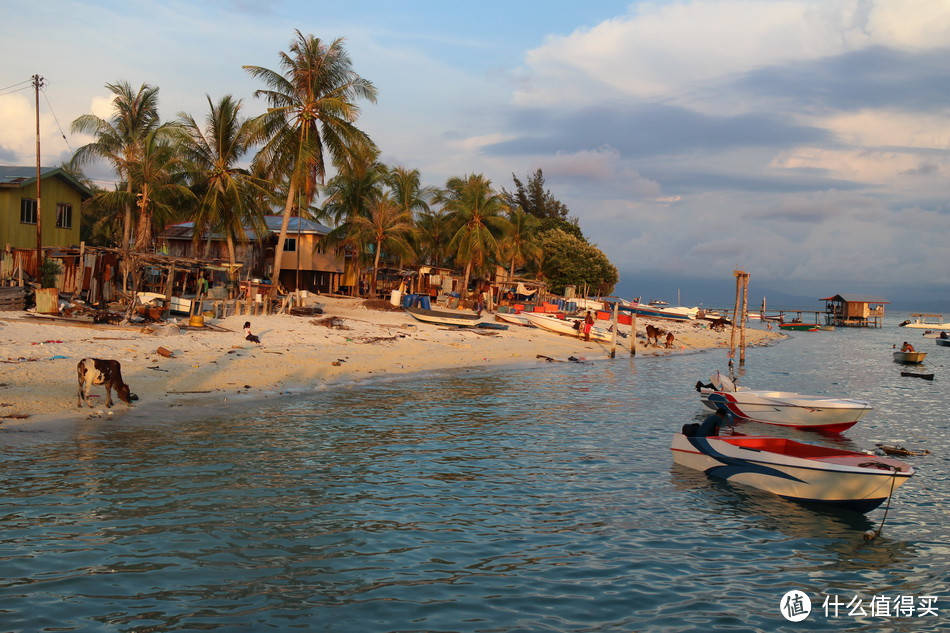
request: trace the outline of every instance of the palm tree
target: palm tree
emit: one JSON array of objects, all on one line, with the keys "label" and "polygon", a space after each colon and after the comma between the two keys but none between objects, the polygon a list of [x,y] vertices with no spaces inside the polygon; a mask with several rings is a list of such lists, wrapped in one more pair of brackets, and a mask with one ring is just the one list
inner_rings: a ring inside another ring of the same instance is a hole
[{"label": "palm tree", "polygon": [[339,225],[356,216],[369,216],[369,205],[383,196],[388,170],[385,165],[376,161],[377,152],[373,151],[369,156],[362,157],[354,155],[344,165],[340,166],[338,174],[329,180],[325,188],[324,213],[334,224]]},{"label": "palm tree", "polygon": [[510,223],[501,215],[509,209],[503,197],[492,189],[490,181],[480,174],[474,174],[464,177],[453,177],[448,180],[444,191],[439,193],[437,200],[449,214],[456,227],[449,244],[449,251],[454,253],[459,263],[466,262],[462,290],[467,295],[469,279],[473,270],[479,271],[496,260],[500,252],[498,240]]},{"label": "palm tree", "polygon": [[379,263],[383,253],[405,257],[413,255],[409,239],[414,229],[412,214],[405,211],[387,194],[372,201],[369,205],[368,216],[356,215],[348,219],[344,226],[346,238],[351,244],[372,247],[373,257],[373,276],[371,286],[372,297],[376,294]]},{"label": "palm tree", "polygon": [[[131,197],[133,184],[129,174],[133,165],[141,159],[144,141],[147,135],[159,125],[158,104],[158,88],[143,83],[135,92],[127,81],[105,85],[113,94],[113,115],[108,121],[92,114],[81,115],[72,122],[71,128],[74,133],[85,133],[95,135],[96,141],[78,148],[70,163],[78,167],[94,159],[103,159],[111,163],[116,175],[126,183],[126,191]],[[123,224],[121,249],[127,250],[131,241],[133,203],[127,201],[123,206]]]},{"label": "palm tree", "polygon": [[326,172],[324,153],[328,151],[333,164],[341,165],[352,152],[375,147],[370,138],[355,126],[359,111],[355,101],[361,98],[376,102],[376,87],[352,71],[352,62],[343,47],[342,38],[326,43],[311,35],[306,37],[298,30],[288,53],[280,52],[280,65],[282,73],[258,66],[243,66],[249,73],[263,82],[269,89],[255,91],[255,96],[266,98],[270,106],[256,121],[259,126],[259,137],[264,143],[256,159],[268,166],[271,174],[289,176],[289,184],[278,241],[275,250],[273,280],[279,281],[282,253],[293,205],[306,206],[311,204],[316,193],[317,182],[324,184]]},{"label": "palm tree", "polygon": [[229,259],[232,265],[236,263],[235,241],[247,242],[246,226],[252,227],[261,236],[266,227],[264,220],[264,204],[271,196],[266,180],[256,177],[247,169],[238,167],[238,162],[248,151],[253,139],[253,128],[249,121],[240,117],[242,102],[227,94],[216,105],[208,95],[209,112],[206,117],[204,126],[199,125],[192,116],[185,113],[179,115],[179,146],[185,162],[187,177],[199,201],[194,216],[194,238],[196,243],[205,232],[209,237],[216,230],[224,233],[227,244]]},{"label": "palm tree", "polygon": [[442,209],[434,209],[419,214],[416,221],[416,230],[415,237],[417,253],[420,259],[420,263],[427,263],[440,268],[447,263],[449,258],[448,246],[453,233],[452,226],[448,213]]},{"label": "palm tree", "polygon": [[537,260],[540,256],[541,248],[537,240],[538,230],[541,224],[540,220],[527,213],[520,207],[516,207],[508,214],[509,224],[501,240],[500,245],[503,254],[509,263],[509,281],[513,279],[516,268]]},{"label": "palm tree", "polygon": [[429,211],[429,201],[437,193],[434,187],[421,185],[421,172],[417,169],[409,169],[400,165],[389,170],[386,181],[391,191],[395,202],[404,210],[411,213],[423,214]]}]

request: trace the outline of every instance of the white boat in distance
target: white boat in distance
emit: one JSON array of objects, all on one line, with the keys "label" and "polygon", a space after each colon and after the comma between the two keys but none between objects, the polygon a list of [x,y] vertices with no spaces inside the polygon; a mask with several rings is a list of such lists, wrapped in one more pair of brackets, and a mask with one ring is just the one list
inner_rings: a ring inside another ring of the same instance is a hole
[{"label": "white boat in distance", "polygon": [[913,467],[895,459],[794,441],[786,438],[762,436],[732,436],[690,437],[679,433],[674,435],[671,447],[675,463],[733,483],[744,484],[794,501],[824,504],[864,513],[876,508],[916,473]]},{"label": "white boat in distance", "polygon": [[856,400],[773,390],[761,390],[735,386],[728,377],[717,374],[712,377],[711,384],[719,388],[698,387],[703,404],[713,410],[724,408],[738,418],[779,426],[832,433],[843,432],[855,424],[872,409],[868,402]]},{"label": "white boat in distance", "polygon": [[477,326],[481,316],[477,314],[473,314],[461,312],[452,312],[429,310],[417,307],[408,307],[403,309],[419,321],[431,324],[461,327],[473,327]]},{"label": "white boat in distance", "polygon": [[900,327],[904,327],[922,329],[950,330],[950,322],[946,322],[941,314],[911,314],[911,319],[905,321],[899,324]]},{"label": "white boat in distance", "polygon": [[[577,338],[583,338],[582,330],[575,329],[576,320],[561,319],[544,313],[524,312],[519,314],[537,327],[566,336],[571,336]],[[612,342],[613,332],[594,325],[591,330],[589,339],[604,342]],[[579,327],[583,328],[583,322],[581,322]]]}]

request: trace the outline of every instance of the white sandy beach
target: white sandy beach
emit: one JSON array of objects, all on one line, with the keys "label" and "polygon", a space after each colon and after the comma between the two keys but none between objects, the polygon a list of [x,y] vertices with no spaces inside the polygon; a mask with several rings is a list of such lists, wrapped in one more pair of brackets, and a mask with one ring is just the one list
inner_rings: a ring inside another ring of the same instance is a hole
[{"label": "white sandy beach", "polygon": [[[506,330],[445,328],[419,322],[401,310],[368,309],[362,300],[336,297],[317,297],[325,312],[320,316],[236,316],[207,322],[232,331],[166,328],[158,333],[144,332],[142,327],[93,326],[77,327],[57,321],[40,322],[23,312],[0,312],[0,422],[5,426],[29,424],[38,420],[76,420],[109,415],[119,419],[131,409],[116,399],[111,411],[105,407],[105,389],[94,386],[93,408],[77,406],[77,362],[84,357],[115,359],[121,362],[123,378],[139,398],[132,411],[205,405],[243,398],[278,396],[363,379],[458,367],[501,367],[549,362],[538,355],[565,362],[569,357],[590,361],[608,359],[611,345],[580,340],[531,328],[511,326]],[[674,350],[644,346],[643,338],[638,339],[637,357],[672,354],[729,346],[730,330],[719,333],[708,330],[706,322],[638,321],[640,336],[649,322],[675,334]],[[745,334],[748,346],[767,344],[782,334],[749,328]],[[244,339],[243,324],[248,319],[262,342],[259,346]],[[628,336],[616,350],[616,358],[630,357]],[[174,352],[171,358],[158,354],[159,346]]]}]

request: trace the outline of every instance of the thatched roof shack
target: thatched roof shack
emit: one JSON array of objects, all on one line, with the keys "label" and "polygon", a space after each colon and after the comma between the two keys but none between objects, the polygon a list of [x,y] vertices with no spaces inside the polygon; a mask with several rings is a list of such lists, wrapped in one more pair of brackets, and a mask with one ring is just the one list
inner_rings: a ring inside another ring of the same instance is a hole
[{"label": "thatched roof shack", "polygon": [[821,299],[826,302],[826,320],[829,325],[855,327],[882,327],[885,310],[884,306],[890,302],[878,296],[849,294],[839,294]]}]

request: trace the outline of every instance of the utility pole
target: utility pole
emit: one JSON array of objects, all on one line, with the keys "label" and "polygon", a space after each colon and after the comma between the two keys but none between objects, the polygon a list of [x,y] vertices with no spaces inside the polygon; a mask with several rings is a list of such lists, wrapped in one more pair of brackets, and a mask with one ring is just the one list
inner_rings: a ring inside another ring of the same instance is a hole
[{"label": "utility pole", "polygon": [[41,165],[40,142],[39,101],[39,90],[43,85],[44,79],[38,75],[33,75],[32,78],[34,88],[35,96],[36,136],[36,255],[37,277],[39,277],[42,260],[42,218],[41,195]]}]

